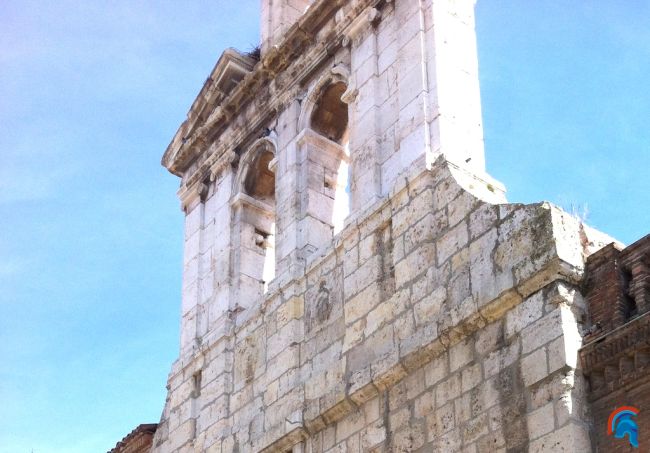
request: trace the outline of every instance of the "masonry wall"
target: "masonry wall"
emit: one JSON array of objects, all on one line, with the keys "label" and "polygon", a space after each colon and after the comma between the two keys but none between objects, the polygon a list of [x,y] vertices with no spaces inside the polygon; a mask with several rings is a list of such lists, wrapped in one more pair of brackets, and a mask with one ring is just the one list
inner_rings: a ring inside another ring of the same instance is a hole
[{"label": "masonry wall", "polygon": [[[402,452],[425,451],[458,452],[517,451],[589,451],[589,438],[584,422],[584,382],[562,361],[562,355],[557,353],[564,343],[557,319],[563,310],[571,310],[576,291],[561,283],[551,285],[532,295],[505,318],[487,325],[450,348],[388,389],[380,392],[362,405],[351,410],[349,415],[306,441],[306,451],[379,451]],[[515,316],[526,313],[527,322]],[[536,338],[539,331],[549,331],[546,335]]]},{"label": "masonry wall", "polygon": [[[578,289],[586,256],[611,241],[550,204],[507,204],[501,185],[484,173],[472,1],[320,1],[315,2],[276,46],[264,49],[262,59],[209,114],[188,116],[206,120],[204,124],[184,125],[172,142],[163,162],[182,177],[180,196],[186,216],[180,356],[168,376],[168,397],[154,441],[154,452],[238,452],[445,451],[548,451],[589,451],[588,416],[585,410],[585,383],[577,359],[584,319],[584,305]],[[256,247],[254,229],[242,227],[242,169],[261,139],[272,143],[275,184],[276,274],[261,298],[245,291],[242,275],[253,275],[257,264],[244,258],[243,249]],[[328,217],[332,210],[332,182],[345,146],[313,131],[310,121],[324,87],[343,82],[349,118],[350,214],[336,235]],[[206,86],[201,95],[219,90]]]},{"label": "masonry wall", "polygon": [[[189,447],[215,451],[283,451],[303,442],[312,451],[326,451],[333,446],[374,436],[379,451],[415,451],[420,445],[462,445],[470,450],[490,442],[499,448],[524,447],[532,451],[550,451],[550,445],[570,451],[588,451],[589,436],[584,411],[584,383],[576,363],[583,302],[575,287],[580,277],[585,229],[577,220],[549,205],[491,205],[481,201],[458,185],[464,174],[442,159],[434,168],[405,179],[386,202],[381,202],[357,223],[348,226],[326,254],[313,260],[304,276],[275,289],[262,302],[234,319],[230,330],[213,343],[205,342],[198,356],[176,364],[170,378],[170,397],[158,432],[156,451],[174,451]],[[466,182],[488,195],[492,192],[485,183],[466,175]],[[200,391],[194,389],[196,372],[201,370]],[[597,236],[586,240],[597,247]]]}]

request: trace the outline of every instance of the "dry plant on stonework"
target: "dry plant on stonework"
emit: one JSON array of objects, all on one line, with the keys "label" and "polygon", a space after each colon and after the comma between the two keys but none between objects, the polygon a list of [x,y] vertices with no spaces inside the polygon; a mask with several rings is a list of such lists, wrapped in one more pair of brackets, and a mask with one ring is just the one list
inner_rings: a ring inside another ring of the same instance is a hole
[{"label": "dry plant on stonework", "polygon": [[568,212],[582,223],[586,223],[588,219],[589,215],[589,208],[587,203],[583,203],[577,204],[571,203]]},{"label": "dry plant on stonework", "polygon": [[261,56],[261,49],[259,45],[249,45],[249,46],[251,50],[245,52],[245,53],[248,57],[252,58],[257,61],[259,61]]}]

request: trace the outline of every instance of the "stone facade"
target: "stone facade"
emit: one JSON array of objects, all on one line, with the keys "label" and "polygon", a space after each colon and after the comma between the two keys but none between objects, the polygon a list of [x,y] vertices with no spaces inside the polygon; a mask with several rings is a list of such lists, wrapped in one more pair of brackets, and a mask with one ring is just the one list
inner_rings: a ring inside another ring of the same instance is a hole
[{"label": "stone facade", "polygon": [[225,51],[163,157],[163,164],[182,180],[179,195],[186,216],[180,351],[168,378],[168,395],[153,446],[153,452],[276,452],[545,451],[590,452],[588,386],[577,358],[585,330],[586,308],[580,287],[586,257],[613,241],[550,204],[507,204],[502,186],[485,174],[472,0],[263,0],[261,55]]}]

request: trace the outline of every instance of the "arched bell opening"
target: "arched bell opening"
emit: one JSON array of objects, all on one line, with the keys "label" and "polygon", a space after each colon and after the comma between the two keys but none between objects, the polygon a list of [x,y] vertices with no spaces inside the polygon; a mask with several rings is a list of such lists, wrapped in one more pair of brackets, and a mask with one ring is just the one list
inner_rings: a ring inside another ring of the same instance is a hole
[{"label": "arched bell opening", "polygon": [[348,105],[341,99],[347,89],[346,83],[342,81],[333,81],[322,88],[314,103],[309,125],[311,130],[327,140],[319,143],[324,155],[323,164],[323,194],[332,201],[326,204],[332,212],[324,213],[332,228],[332,233],[336,234],[341,230],[350,211],[350,190]]},{"label": "arched bell opening", "polygon": [[267,140],[263,139],[254,144],[245,154],[240,164],[240,172],[237,180],[238,194],[235,199],[237,222],[239,233],[238,241],[239,253],[239,298],[243,306],[247,306],[268,291],[269,282],[275,277],[275,223],[276,219],[275,176],[272,166],[275,155],[274,145]]},{"label": "arched bell opening", "polygon": [[275,203],[275,174],[270,170],[269,165],[274,158],[274,154],[267,150],[263,150],[256,155],[254,160],[249,166],[246,177],[244,181],[244,192],[257,199],[265,201],[271,204]]}]

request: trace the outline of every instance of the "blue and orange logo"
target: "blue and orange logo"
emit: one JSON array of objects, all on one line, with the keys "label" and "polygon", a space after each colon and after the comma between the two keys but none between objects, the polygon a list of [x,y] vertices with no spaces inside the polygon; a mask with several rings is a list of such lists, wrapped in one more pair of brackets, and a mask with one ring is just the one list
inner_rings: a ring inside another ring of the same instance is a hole
[{"label": "blue and orange logo", "polygon": [[609,415],[608,424],[608,435],[614,435],[615,438],[622,439],[627,435],[630,445],[635,448],[638,448],[638,427],[635,418],[639,411],[639,409],[632,406],[623,406],[616,409]]}]

